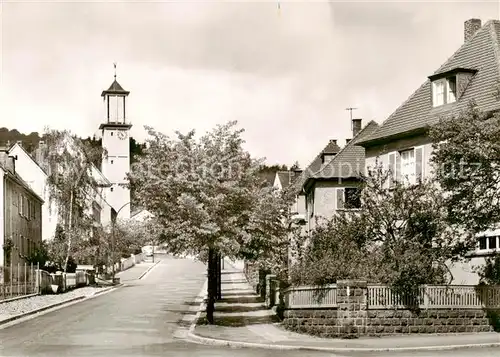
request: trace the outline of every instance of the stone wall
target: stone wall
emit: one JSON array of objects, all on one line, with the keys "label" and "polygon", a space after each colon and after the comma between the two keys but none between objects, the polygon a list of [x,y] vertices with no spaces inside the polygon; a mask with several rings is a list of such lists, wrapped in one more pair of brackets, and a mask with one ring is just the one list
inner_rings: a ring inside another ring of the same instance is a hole
[{"label": "stone wall", "polygon": [[[419,312],[415,312],[408,310],[396,310],[392,309],[376,310],[367,309],[367,290],[365,281],[337,281],[337,309],[308,309],[286,310],[284,314],[283,324],[286,329],[301,333],[305,333],[322,337],[340,337],[349,338],[361,336],[374,336],[417,333],[423,334],[438,333],[483,332],[493,331],[493,322],[487,310],[475,309],[454,310],[448,309],[423,310]],[[489,311],[498,314],[500,311]]]}]

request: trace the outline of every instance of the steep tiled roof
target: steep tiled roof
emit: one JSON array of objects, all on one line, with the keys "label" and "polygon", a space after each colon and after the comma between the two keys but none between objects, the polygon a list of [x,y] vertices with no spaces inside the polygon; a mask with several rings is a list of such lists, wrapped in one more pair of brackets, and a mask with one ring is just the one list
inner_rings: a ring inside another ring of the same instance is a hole
[{"label": "steep tiled roof", "polygon": [[44,201],[30,186],[26,181],[24,181],[20,175],[10,170],[1,163],[0,162],[0,167],[4,172],[4,177],[8,177],[19,185],[21,186],[42,204],[44,203]]},{"label": "steep tiled roof", "polygon": [[278,171],[277,173],[282,189],[284,189],[290,185],[291,181],[291,172],[289,171]]},{"label": "steep tiled roof", "polygon": [[323,149],[322,154],[327,154],[325,155],[332,154],[336,154],[341,150],[339,146],[337,145],[336,140],[330,140],[330,141],[327,146]]},{"label": "steep tiled roof", "polygon": [[330,140],[323,150],[319,153],[309,165],[297,178],[293,180],[292,184],[288,187],[295,192],[298,193],[303,190],[302,189],[305,183],[309,177],[320,169],[323,163],[322,156],[325,154],[334,154],[340,152],[340,148],[334,141]]},{"label": "steep tiled roof", "polygon": [[473,98],[480,109],[487,111],[500,109],[500,104],[495,95],[495,90],[500,78],[500,48],[499,44],[500,34],[500,20],[490,20],[456,51],[433,75],[439,74],[460,68],[478,71],[472,77],[461,97],[458,97],[456,102],[438,107],[432,107],[431,81],[427,80],[393,113],[381,125],[371,136],[359,142],[362,146],[366,146],[379,140],[422,129],[437,122],[440,116],[446,114],[454,114],[464,109]]},{"label": "steep tiled roof", "polygon": [[378,129],[378,124],[374,121],[370,121],[336,156],[330,161],[309,177],[310,181],[314,179],[347,178],[358,177],[360,172],[364,172],[365,160],[365,149],[355,144],[368,137]]}]

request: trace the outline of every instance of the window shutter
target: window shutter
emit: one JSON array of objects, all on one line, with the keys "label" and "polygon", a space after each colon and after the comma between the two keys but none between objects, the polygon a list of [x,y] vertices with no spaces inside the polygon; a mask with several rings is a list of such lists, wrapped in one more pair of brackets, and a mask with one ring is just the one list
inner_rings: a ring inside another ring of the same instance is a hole
[{"label": "window shutter", "polygon": [[437,87],[436,82],[433,82],[432,85],[432,96],[433,106],[436,106],[437,100]]},{"label": "window shutter", "polygon": [[399,182],[401,181],[401,156],[399,152],[396,152],[395,155],[396,165],[395,173],[396,181]]},{"label": "window shutter", "polygon": [[424,175],[423,170],[424,163],[423,162],[423,147],[417,147],[419,148],[415,148],[415,160],[416,178],[416,182],[418,182],[422,180]]},{"label": "window shutter", "polygon": [[396,179],[396,153],[389,153],[389,168],[390,174],[389,183],[389,187],[393,187],[394,183],[394,182]]},{"label": "window shutter", "polygon": [[337,188],[336,192],[337,198],[337,209],[343,209],[344,207],[344,189],[342,188]]}]

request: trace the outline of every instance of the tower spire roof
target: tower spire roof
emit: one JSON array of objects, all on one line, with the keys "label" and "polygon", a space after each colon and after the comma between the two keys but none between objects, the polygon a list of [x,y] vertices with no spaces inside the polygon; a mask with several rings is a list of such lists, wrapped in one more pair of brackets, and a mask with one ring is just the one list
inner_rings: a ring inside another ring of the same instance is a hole
[{"label": "tower spire roof", "polygon": [[117,62],[113,63],[114,67],[114,80],[110,87],[106,90],[103,91],[101,95],[103,97],[108,94],[123,95],[128,96],[130,92],[123,89],[123,88],[117,81],[117,74],[116,70],[117,66]]}]

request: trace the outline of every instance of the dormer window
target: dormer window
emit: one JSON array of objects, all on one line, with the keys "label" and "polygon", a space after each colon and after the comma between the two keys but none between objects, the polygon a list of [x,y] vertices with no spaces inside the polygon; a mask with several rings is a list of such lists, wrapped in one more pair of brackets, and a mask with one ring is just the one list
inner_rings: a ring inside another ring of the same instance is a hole
[{"label": "dormer window", "polygon": [[431,81],[432,85],[432,99],[433,107],[435,107],[456,102],[464,93],[477,72],[477,69],[467,68],[462,68],[458,67],[447,71],[435,74],[428,77]]},{"label": "dormer window", "polygon": [[443,78],[439,79],[432,82],[433,100],[433,106],[435,107],[455,102],[457,95],[456,76],[449,76],[451,77]]}]

